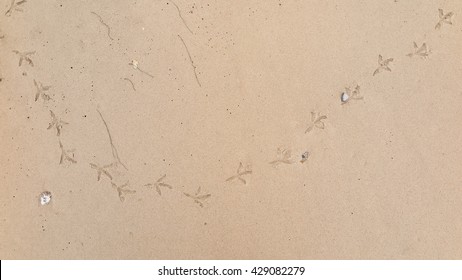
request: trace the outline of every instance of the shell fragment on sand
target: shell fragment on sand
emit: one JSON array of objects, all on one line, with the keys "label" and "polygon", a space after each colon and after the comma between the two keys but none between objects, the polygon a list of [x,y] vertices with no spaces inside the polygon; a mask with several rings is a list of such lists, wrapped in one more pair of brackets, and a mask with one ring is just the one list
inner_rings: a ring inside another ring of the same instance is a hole
[{"label": "shell fragment on sand", "polygon": [[309,152],[307,151],[305,152],[301,155],[302,160],[301,158],[300,162],[303,163],[306,161],[307,161],[307,160],[309,156]]},{"label": "shell fragment on sand", "polygon": [[346,92],[343,92],[341,95],[341,101],[344,103],[348,101],[350,97]]},{"label": "shell fragment on sand", "polygon": [[40,203],[42,206],[45,205],[49,204],[51,202],[51,198],[52,198],[51,192],[47,191],[40,193]]}]

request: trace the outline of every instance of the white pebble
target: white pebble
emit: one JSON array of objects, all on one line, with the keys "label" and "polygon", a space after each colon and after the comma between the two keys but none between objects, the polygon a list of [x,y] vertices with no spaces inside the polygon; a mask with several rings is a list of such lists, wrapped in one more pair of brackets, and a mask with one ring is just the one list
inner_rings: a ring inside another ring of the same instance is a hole
[{"label": "white pebble", "polygon": [[347,102],[349,100],[350,96],[345,92],[343,93],[342,93],[341,97],[341,101],[343,102]]},{"label": "white pebble", "polygon": [[51,198],[52,198],[51,192],[47,191],[40,193],[40,201],[41,205],[46,205],[50,203],[51,202]]}]

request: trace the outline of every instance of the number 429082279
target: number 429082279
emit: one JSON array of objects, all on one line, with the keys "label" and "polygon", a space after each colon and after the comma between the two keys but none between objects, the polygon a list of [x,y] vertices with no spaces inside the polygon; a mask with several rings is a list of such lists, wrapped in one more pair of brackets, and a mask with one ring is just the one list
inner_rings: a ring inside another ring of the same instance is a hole
[{"label": "number 429082279", "polygon": [[254,267],[251,271],[252,274],[257,275],[303,275],[305,271],[305,267]]}]

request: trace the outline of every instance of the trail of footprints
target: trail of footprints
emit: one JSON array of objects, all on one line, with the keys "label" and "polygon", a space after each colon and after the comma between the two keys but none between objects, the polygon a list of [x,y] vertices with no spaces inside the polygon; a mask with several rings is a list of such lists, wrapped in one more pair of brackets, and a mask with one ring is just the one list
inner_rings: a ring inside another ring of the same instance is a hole
[{"label": "trail of footprints", "polygon": [[[124,202],[127,198],[136,194],[136,190],[131,187],[129,179],[120,184],[120,179],[128,170],[127,166],[121,161],[107,122],[98,108],[97,111],[106,130],[112,154],[112,161],[105,164],[89,163],[89,167],[96,172],[96,180],[99,182],[106,178],[117,195],[120,201]],[[192,193],[183,190],[170,183],[165,174],[146,184],[142,187],[153,190],[160,196],[166,191],[174,191],[188,199],[202,208],[212,194],[204,192],[200,186]],[[75,149],[69,148],[63,143],[62,135],[64,128],[70,124],[63,120],[49,109],[51,120],[46,130],[55,130],[61,154],[59,160],[59,165],[69,166],[77,163],[75,156]],[[293,155],[291,148],[279,147],[275,152],[274,159],[268,163],[275,168],[286,165],[290,165],[298,163],[303,164],[309,159],[310,151],[305,151],[300,155]],[[243,185],[247,185],[253,173],[251,165],[239,162],[238,168],[226,179],[225,183],[235,183]],[[316,130],[326,128],[327,115],[318,111],[312,111],[304,134],[312,134]],[[346,87],[340,96],[340,104],[345,104],[363,99],[360,89],[360,84]],[[49,101],[54,100],[49,93],[52,85],[45,85],[40,81],[33,79],[33,83],[35,87],[35,103],[41,98],[45,107]],[[384,72],[392,72],[393,57],[385,58],[379,53],[376,69],[372,73],[373,77]],[[410,58],[419,57],[424,59],[429,57],[431,51],[425,42],[418,44],[413,41],[413,49],[406,56]],[[23,51],[13,50],[12,52],[19,57],[18,67],[22,67],[26,64],[31,67],[35,67],[32,56],[36,55],[36,51]],[[452,25],[453,12],[445,13],[442,9],[438,9],[438,21],[433,29],[438,30],[445,25]],[[4,16],[10,17],[17,12],[22,12],[26,0],[11,0],[9,7]],[[185,49],[197,83],[201,87],[196,67],[186,43],[182,36],[178,35]],[[170,1],[175,8],[181,21],[190,34],[194,35],[186,21],[179,6],[175,2]],[[47,205],[51,200],[52,194],[48,191],[44,191],[39,197],[41,205]],[[101,24],[107,28],[107,35],[110,40],[114,40],[111,34],[111,29],[98,13],[90,12],[97,17]],[[128,64],[143,74],[153,78],[154,76],[140,68],[138,61],[134,60]],[[132,81],[128,79],[135,91],[135,87]]]}]

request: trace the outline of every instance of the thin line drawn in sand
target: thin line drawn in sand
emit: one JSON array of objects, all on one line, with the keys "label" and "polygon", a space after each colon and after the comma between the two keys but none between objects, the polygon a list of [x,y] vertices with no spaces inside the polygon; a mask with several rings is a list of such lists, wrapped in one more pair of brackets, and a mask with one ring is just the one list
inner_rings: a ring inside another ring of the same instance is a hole
[{"label": "thin line drawn in sand", "polygon": [[151,76],[149,77],[153,78],[155,77],[151,74],[143,70],[138,66],[139,62],[136,60],[132,60],[128,65],[132,66],[135,70],[137,70],[146,75]]},{"label": "thin line drawn in sand", "polygon": [[59,164],[64,164],[65,160],[66,161],[74,164],[78,162],[75,159],[75,154],[74,156],[75,149],[65,149],[61,141],[62,140],[59,140],[59,144],[61,151],[60,161]]},{"label": "thin line drawn in sand", "polygon": [[378,59],[378,65],[379,65],[377,69],[373,72],[373,76],[374,76],[379,73],[385,70],[390,72],[392,71],[390,67],[389,66],[390,63],[393,62],[394,59],[393,58],[389,58],[384,60],[381,54],[380,56],[379,54]]},{"label": "thin line drawn in sand", "polygon": [[187,53],[188,57],[190,61],[191,66],[192,66],[196,81],[199,86],[200,88],[201,86],[201,84],[198,77],[196,67],[197,69],[196,65],[195,65],[190,52],[185,42],[182,37],[178,34],[178,36],[184,46],[185,49]]},{"label": "thin line drawn in sand", "polygon": [[135,85],[134,85],[133,81],[132,81],[128,78],[122,78],[127,81],[131,84],[133,90],[136,91]]},{"label": "thin line drawn in sand", "polygon": [[182,15],[181,11],[176,3],[172,1],[170,1],[176,8],[178,12],[178,14],[184,25],[188,30],[191,34],[194,34],[192,30],[190,29]]},{"label": "thin line drawn in sand", "polygon": [[111,29],[109,25],[105,23],[101,16],[95,12],[91,11],[91,13],[95,15],[99,19],[100,23],[106,27],[107,31],[107,36],[108,36],[110,40],[114,40],[112,36],[111,35]]},{"label": "thin line drawn in sand", "polygon": [[301,156],[300,164],[301,163],[303,163],[307,161],[310,155],[308,151],[305,151]]},{"label": "thin line drawn in sand", "polygon": [[445,14],[444,13],[443,9],[439,8],[441,9],[438,9],[439,15],[439,20],[437,24],[435,25],[435,29],[438,30],[442,28],[443,23],[451,25],[453,24],[452,22],[452,18],[454,14],[453,12],[449,12]]},{"label": "thin line drawn in sand", "polygon": [[424,43],[419,47],[416,42],[413,42],[414,51],[406,55],[411,58],[414,56],[419,56],[424,59],[428,57],[431,53],[431,50],[428,48],[426,43]]},{"label": "thin line drawn in sand", "polygon": [[163,182],[163,181],[166,177],[166,173],[157,180],[157,181],[153,183],[149,183],[143,186],[150,187],[154,187],[159,195],[162,195],[161,188],[161,187],[170,189],[174,189],[173,188],[172,186],[168,184]]},{"label": "thin line drawn in sand", "polygon": [[101,181],[100,180],[103,174],[104,175],[110,179],[112,182],[113,177],[112,176],[107,169],[110,168],[114,167],[114,164],[112,163],[108,165],[104,165],[102,166],[94,163],[90,163],[90,166],[91,168],[96,170],[97,172],[97,181]]},{"label": "thin line drawn in sand", "polygon": [[129,187],[129,181],[119,186],[113,182],[111,180],[111,184],[113,188],[117,190],[120,201],[123,202],[125,201],[125,195],[128,194],[134,194],[137,192],[134,190],[128,189],[124,189],[128,187]]},{"label": "thin line drawn in sand", "polygon": [[237,179],[238,180],[244,184],[248,183],[247,182],[244,178],[242,178],[243,176],[252,174],[251,166],[249,165],[247,165],[244,169],[244,166],[241,161],[235,175],[230,177],[225,180],[227,182],[233,181]]},{"label": "thin line drawn in sand", "polygon": [[281,164],[293,164],[294,162],[292,158],[292,150],[280,147],[277,150],[277,158],[269,163],[270,164],[274,167],[276,167]]},{"label": "thin line drawn in sand", "polygon": [[31,66],[34,67],[34,64],[30,56],[35,54],[37,52],[35,51],[31,51],[21,52],[17,50],[15,50],[11,51],[19,56],[19,62],[18,64],[19,68],[22,64],[24,60],[25,61]]},{"label": "thin line drawn in sand", "polygon": [[64,125],[68,125],[70,123],[61,120],[60,118],[56,117],[55,113],[54,112],[50,110],[51,120],[47,129],[48,130],[54,127],[56,128],[58,138],[60,135]]},{"label": "thin line drawn in sand", "polygon": [[35,102],[39,100],[38,99],[40,96],[45,102],[51,100],[53,99],[49,95],[44,92],[48,91],[51,87],[52,86],[45,86],[40,82],[38,82],[34,79],[33,81],[36,88],[35,101]]},{"label": "thin line drawn in sand", "polygon": [[346,86],[344,92],[343,91],[340,98],[341,100],[341,104],[343,105],[347,103],[351,100],[360,100],[364,99],[360,92],[360,86],[358,85],[356,85],[353,91],[351,88]]},{"label": "thin line drawn in sand", "polygon": [[197,204],[201,207],[203,207],[206,200],[207,199],[211,197],[211,194],[200,194],[201,192],[201,187],[199,187],[194,194],[190,194],[185,192],[182,193],[187,197],[190,198]]},{"label": "thin line drawn in sand", "polygon": [[322,115],[318,112],[311,112],[311,123],[305,131],[305,134],[309,132],[315,128],[324,129],[325,125],[323,121],[323,120],[328,118],[326,117],[328,116]]},{"label": "thin line drawn in sand", "polygon": [[24,0],[21,1],[17,2],[15,1],[17,0],[11,0],[11,3],[9,9],[5,12],[5,16],[9,16],[8,17],[12,15],[13,11],[23,12],[23,9],[18,6],[20,6],[28,1]]},{"label": "thin line drawn in sand", "polygon": [[125,164],[121,161],[119,155],[118,156],[118,151],[113,142],[113,139],[106,121],[105,120],[101,112],[97,109],[97,111],[101,118],[105,126],[109,139],[111,147],[113,157],[115,166],[116,165],[119,164],[123,166],[127,171],[128,169]]}]

